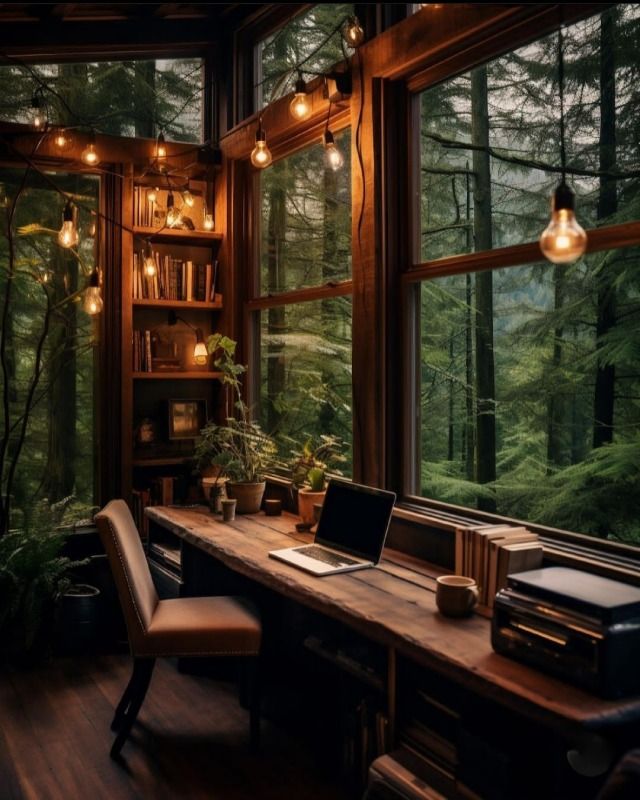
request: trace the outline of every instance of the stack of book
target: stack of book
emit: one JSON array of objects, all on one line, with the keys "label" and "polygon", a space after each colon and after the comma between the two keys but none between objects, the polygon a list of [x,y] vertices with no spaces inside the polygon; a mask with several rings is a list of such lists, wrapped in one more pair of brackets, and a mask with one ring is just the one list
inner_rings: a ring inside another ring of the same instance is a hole
[{"label": "stack of book", "polygon": [[543,559],[543,547],[537,534],[523,526],[501,525],[482,525],[478,526],[459,526],[455,532],[455,573],[473,578],[478,586],[478,603],[492,609],[496,593],[506,585],[506,577],[510,574],[540,567]]},{"label": "stack of book", "polygon": [[167,255],[162,256],[158,251],[153,253],[156,263],[156,274],[152,277],[145,276],[143,268],[145,253],[134,253],[133,264],[133,278],[132,295],[133,299],[160,299],[186,301],[214,302],[216,293],[218,262],[203,264],[197,264],[190,260],[184,260]]},{"label": "stack of book", "polygon": [[151,344],[151,330],[133,330],[133,362],[132,367],[134,372],[153,372],[153,366]]}]

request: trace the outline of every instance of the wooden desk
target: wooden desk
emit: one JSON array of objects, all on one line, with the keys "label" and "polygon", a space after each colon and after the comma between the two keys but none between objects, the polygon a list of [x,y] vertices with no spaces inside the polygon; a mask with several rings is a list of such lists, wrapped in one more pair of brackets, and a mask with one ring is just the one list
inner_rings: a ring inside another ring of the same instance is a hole
[{"label": "wooden desk", "polygon": [[571,740],[582,729],[598,730],[605,734],[608,727],[640,720],[640,699],[605,701],[495,653],[490,645],[490,622],[477,615],[461,620],[451,620],[440,616],[435,605],[435,575],[412,569],[402,557],[385,551],[385,557],[377,568],[319,578],[268,557],[268,551],[310,540],[295,531],[296,516],[267,517],[263,514],[240,516],[232,523],[224,523],[204,510],[152,507],[146,510],[149,519],[214,557],[231,569],[296,601],[344,623],[389,650],[389,713],[392,720],[395,706],[395,659],[398,654],[445,675],[484,697],[553,727]]}]

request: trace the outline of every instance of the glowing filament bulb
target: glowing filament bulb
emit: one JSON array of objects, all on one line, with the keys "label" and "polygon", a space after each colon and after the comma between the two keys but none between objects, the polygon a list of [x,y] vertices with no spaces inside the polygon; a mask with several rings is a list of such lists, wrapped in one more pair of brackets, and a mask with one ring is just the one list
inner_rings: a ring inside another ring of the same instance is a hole
[{"label": "glowing filament bulb", "polygon": [[202,330],[199,328],[196,329],[196,343],[194,349],[194,361],[196,364],[201,366],[206,364],[208,360],[208,353]]},{"label": "glowing filament bulb", "polygon": [[90,166],[94,166],[100,163],[100,159],[96,150],[93,142],[90,142],[85,149],[81,152],[81,160],[86,164]]},{"label": "glowing filament bulb", "polygon": [[157,138],[155,153],[155,158],[157,163],[159,167],[164,167],[166,162],[167,156],[167,150],[163,133],[161,132]]},{"label": "glowing filament bulb", "polygon": [[175,206],[174,196],[172,192],[170,192],[167,199],[167,208],[166,223],[168,227],[173,227],[179,223],[181,216],[178,210]]},{"label": "glowing filament bulb", "polygon": [[357,17],[355,16],[350,16],[346,21],[341,32],[346,43],[352,47],[358,48],[364,41],[364,31]]},{"label": "glowing filament bulb", "polygon": [[204,216],[203,224],[204,230],[210,231],[214,229],[214,222],[212,214],[206,213]]},{"label": "glowing filament bulb", "polygon": [[159,190],[157,186],[153,189],[149,190],[147,194],[147,198],[150,203],[154,203],[157,201],[158,193]]},{"label": "glowing filament bulb", "polygon": [[559,264],[570,263],[576,260],[585,252],[587,243],[587,236],[584,230],[577,221],[574,213],[575,201],[574,194],[563,180],[556,190],[552,199],[552,212],[549,224],[540,237],[540,247],[543,254],[550,262]]},{"label": "glowing filament bulb", "polygon": [[151,248],[151,246],[148,242],[143,263],[143,270],[146,277],[151,278],[155,277],[157,272],[157,268],[155,258]]},{"label": "glowing filament bulb", "polygon": [[74,208],[71,201],[67,201],[63,213],[63,221],[62,226],[58,234],[58,243],[65,248],[70,248],[75,246],[78,242],[78,233],[75,222]]},{"label": "glowing filament bulb", "polygon": [[341,152],[336,145],[331,131],[327,130],[324,134],[325,159],[327,166],[336,171],[342,167],[344,163],[344,158]]},{"label": "glowing filament bulb", "polygon": [[42,99],[38,89],[33,96],[31,101],[32,115],[32,124],[36,129],[40,130],[45,126],[46,120],[46,115],[44,107],[43,109]]},{"label": "glowing filament bulb", "polygon": [[272,155],[266,143],[266,135],[261,123],[260,122],[256,133],[255,146],[250,157],[252,164],[256,167],[261,169],[269,166],[272,161]]},{"label": "glowing filament bulb", "polygon": [[69,141],[63,129],[59,129],[56,133],[54,137],[54,145],[60,149],[64,149],[68,145]]},{"label": "glowing filament bulb", "polygon": [[307,119],[311,116],[312,110],[308,95],[306,91],[306,86],[302,77],[299,77],[295,85],[295,93],[289,107],[292,117],[298,121],[302,121]]},{"label": "glowing filament bulb", "polygon": [[90,276],[88,285],[84,292],[83,301],[83,310],[88,314],[93,316],[101,312],[103,308],[103,302],[100,290],[100,282],[98,270],[94,269]]},{"label": "glowing filament bulb", "polygon": [[188,184],[186,189],[182,195],[183,202],[188,208],[193,208],[195,203],[195,197],[191,194],[190,189]]}]

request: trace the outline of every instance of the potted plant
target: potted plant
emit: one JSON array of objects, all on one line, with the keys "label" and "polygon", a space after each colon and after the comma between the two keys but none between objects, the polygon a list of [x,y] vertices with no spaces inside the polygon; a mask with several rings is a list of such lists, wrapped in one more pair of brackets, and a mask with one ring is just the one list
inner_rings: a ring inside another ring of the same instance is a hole
[{"label": "potted plant", "polygon": [[207,345],[209,352],[214,354],[214,366],[221,374],[221,380],[226,392],[225,404],[226,420],[221,426],[211,421],[200,431],[201,437],[196,447],[196,454],[200,469],[217,466],[226,477],[226,491],[228,496],[237,500],[237,513],[256,513],[260,508],[266,484],[264,477],[265,472],[275,464],[276,447],[272,438],[261,430],[259,424],[250,419],[249,410],[242,398],[240,377],[245,371],[245,367],[235,362],[236,341],[217,333],[208,338]]},{"label": "potted plant", "polygon": [[331,435],[321,435],[318,442],[314,442],[313,438],[309,438],[300,450],[293,452],[293,457],[290,465],[293,485],[298,489],[298,512],[305,526],[311,527],[315,523],[314,510],[314,505],[323,503],[326,490],[326,477],[329,470],[337,474],[342,474],[336,465],[346,460],[340,451],[343,445],[342,441],[339,437]]}]

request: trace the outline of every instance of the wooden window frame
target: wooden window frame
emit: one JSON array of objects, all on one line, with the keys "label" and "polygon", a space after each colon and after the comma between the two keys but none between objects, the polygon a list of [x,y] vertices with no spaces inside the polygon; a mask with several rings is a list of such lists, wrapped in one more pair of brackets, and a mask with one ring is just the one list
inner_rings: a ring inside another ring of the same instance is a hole
[{"label": "wooden window frame", "polygon": [[[419,355],[419,345],[415,333],[420,287],[424,281],[486,270],[496,270],[527,265],[544,260],[537,241],[483,251],[460,254],[424,261],[419,258],[419,209],[414,201],[411,205],[409,226],[411,255],[399,277],[405,306],[404,352],[406,356],[404,371],[404,405],[402,409],[404,424],[404,454],[401,492],[404,506],[415,510],[448,511],[491,522],[521,522],[539,534],[543,540],[571,559],[575,548],[602,561],[602,570],[606,575],[610,566],[621,572],[629,571],[629,578],[640,583],[640,547],[505,517],[416,495],[417,424],[415,405],[419,384],[415,363]],[[546,24],[531,36],[525,28],[505,45],[503,36],[488,36],[480,50],[473,47],[407,77],[405,83],[410,113],[406,142],[409,155],[407,178],[408,195],[414,200],[419,189],[416,185],[419,131],[417,104],[420,93],[431,87],[514,50],[530,42],[541,39],[559,29],[558,11],[555,22],[544,13]],[[640,220],[588,230],[587,253],[640,245]],[[575,22],[599,13],[610,5],[580,6],[576,4],[563,13],[563,22]]]}]

